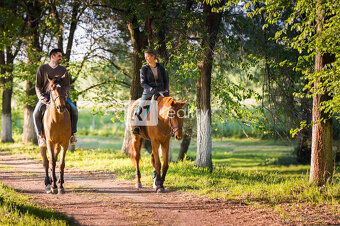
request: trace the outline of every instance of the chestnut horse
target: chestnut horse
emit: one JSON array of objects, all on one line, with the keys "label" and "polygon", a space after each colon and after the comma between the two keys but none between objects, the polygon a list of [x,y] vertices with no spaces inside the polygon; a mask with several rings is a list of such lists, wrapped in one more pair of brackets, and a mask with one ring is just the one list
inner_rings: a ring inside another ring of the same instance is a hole
[{"label": "chestnut horse", "polygon": [[[46,139],[46,143],[49,154],[49,161],[46,153],[46,146],[39,148],[43,159],[43,165],[45,169],[45,193],[51,193],[56,194],[57,192],[56,163],[58,158],[59,153],[61,153],[59,168],[60,172],[58,193],[63,195],[64,191],[64,186],[63,188],[64,179],[65,157],[71,135],[71,121],[70,114],[65,105],[66,99],[66,91],[61,85],[65,75],[60,78],[56,77],[52,79],[53,80],[48,79],[49,83],[50,101],[47,106],[43,119],[43,132]],[[49,177],[48,169],[50,166],[51,173],[52,178]]]},{"label": "chestnut horse", "polygon": [[[173,98],[160,96],[157,98],[158,106],[158,122],[156,126],[146,126],[140,129],[140,134],[136,135],[131,132],[132,137],[129,150],[131,160],[136,169],[136,188],[141,188],[142,186],[140,179],[141,177],[139,166],[141,148],[144,140],[146,139],[151,141],[152,149],[151,158],[151,162],[153,166],[153,171],[154,187],[157,193],[164,192],[164,187],[163,185],[168,168],[168,160],[169,144],[171,136],[175,136],[176,140],[181,140],[183,136],[182,131],[184,112],[182,108],[186,102],[175,101]],[[141,100],[137,100],[132,106],[130,117],[133,117],[134,111]],[[158,151],[160,146],[162,151],[163,167],[161,176],[161,164]]]}]

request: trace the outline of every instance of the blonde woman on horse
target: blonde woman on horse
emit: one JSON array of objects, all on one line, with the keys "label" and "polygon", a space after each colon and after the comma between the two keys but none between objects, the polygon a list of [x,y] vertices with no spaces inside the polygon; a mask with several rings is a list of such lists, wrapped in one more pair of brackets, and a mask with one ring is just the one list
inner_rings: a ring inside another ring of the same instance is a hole
[{"label": "blonde woman on horse", "polygon": [[[165,96],[169,96],[169,80],[168,75],[164,67],[160,64],[155,51],[151,50],[147,50],[144,54],[147,64],[142,67],[140,73],[140,82],[143,89],[144,89],[139,107],[143,107],[146,100],[150,100],[155,93],[163,92]],[[140,127],[135,127],[133,130],[133,134],[138,135],[140,134]]]},{"label": "blonde woman on horse", "polygon": [[72,102],[69,97],[70,85],[70,79],[66,68],[60,65],[62,58],[62,49],[52,49],[50,53],[50,63],[46,64],[40,66],[37,71],[35,88],[39,101],[36,106],[33,115],[33,119],[38,139],[38,143],[39,147],[46,146],[46,141],[42,133],[42,114],[44,106],[50,101],[49,86],[49,79],[51,80],[54,78],[61,78],[65,73],[66,77],[62,81],[62,86],[66,91],[66,97],[67,95],[66,103],[68,103],[70,107],[72,134],[70,141],[71,145],[75,145],[77,141],[75,133],[77,132],[78,110],[76,106]]}]

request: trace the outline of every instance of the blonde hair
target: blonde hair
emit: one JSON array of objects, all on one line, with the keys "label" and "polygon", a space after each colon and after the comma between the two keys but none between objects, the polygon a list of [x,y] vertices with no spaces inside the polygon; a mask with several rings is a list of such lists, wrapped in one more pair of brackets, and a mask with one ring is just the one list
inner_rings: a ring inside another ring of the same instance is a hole
[{"label": "blonde hair", "polygon": [[147,50],[143,53],[148,54],[155,56],[155,59],[156,63],[159,63],[159,58],[157,57],[157,53],[153,50],[149,49],[151,50]]}]

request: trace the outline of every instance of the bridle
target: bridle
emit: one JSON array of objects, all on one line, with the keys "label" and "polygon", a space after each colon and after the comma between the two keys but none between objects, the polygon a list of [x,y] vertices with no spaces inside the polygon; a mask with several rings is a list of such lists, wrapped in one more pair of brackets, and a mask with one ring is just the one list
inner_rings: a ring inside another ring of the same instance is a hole
[{"label": "bridle", "polygon": [[[52,96],[52,92],[53,90],[54,89],[50,88],[50,102],[46,105],[51,106],[52,106],[56,107],[55,103],[58,98],[62,97],[62,95],[59,95],[53,98]],[[61,87],[58,83],[56,86],[57,87]],[[66,101],[66,97],[65,95],[65,99]]]},{"label": "bridle", "polygon": [[[160,125],[160,126],[163,131],[160,132],[165,136],[169,136],[170,134],[173,138],[175,134],[178,130],[182,130],[183,125],[182,127],[182,125],[178,126],[173,126],[171,119],[171,117],[169,117],[170,125],[171,130],[169,134],[164,127],[163,127],[161,123],[160,123],[157,124],[157,128],[159,129],[158,125]],[[160,118],[158,116],[158,121],[160,122]]]}]

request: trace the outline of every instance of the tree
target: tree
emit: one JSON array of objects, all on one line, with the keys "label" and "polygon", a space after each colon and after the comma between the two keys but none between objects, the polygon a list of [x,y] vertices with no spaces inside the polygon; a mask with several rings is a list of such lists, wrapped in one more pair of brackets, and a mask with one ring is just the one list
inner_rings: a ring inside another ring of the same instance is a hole
[{"label": "tree", "polygon": [[206,2],[203,3],[204,20],[203,25],[206,36],[203,36],[203,39],[201,43],[202,51],[202,60],[199,66],[200,70],[200,74],[197,83],[197,146],[196,165],[201,167],[205,167],[212,168],[211,151],[212,147],[211,134],[211,109],[210,98],[211,80],[211,76],[213,61],[214,51],[217,37],[221,21],[222,16],[222,12],[213,12],[212,9],[218,5],[211,5]]},{"label": "tree", "polygon": [[[320,186],[325,184],[332,178],[333,172],[333,158],[332,154],[333,142],[333,125],[330,113],[321,108],[322,103],[331,100],[331,94],[328,89],[320,93],[318,89],[324,78],[317,76],[314,81],[314,88],[315,92],[313,98],[313,115],[312,148],[310,179],[310,183],[315,183]],[[321,44],[317,45],[315,51],[316,52],[315,59],[315,72],[317,73],[322,72],[323,68],[325,68],[327,64],[332,64],[335,60],[335,55],[331,54],[327,51],[323,51],[322,37],[324,30],[324,24],[327,23],[327,14],[326,16],[327,5],[324,5],[321,0],[317,0],[316,7],[316,42]]]},{"label": "tree", "polygon": [[27,26],[28,36],[26,44],[27,56],[27,68],[31,70],[28,71],[29,76],[27,76],[25,90],[26,88],[26,93],[27,101],[24,108],[24,128],[22,138],[22,142],[27,143],[32,142],[37,143],[37,140],[33,122],[33,112],[36,101],[35,100],[35,91],[34,87],[35,73],[33,73],[34,69],[32,68],[37,68],[37,64],[41,62],[40,61],[42,54],[42,44],[40,43],[40,39],[39,26],[41,22],[42,17],[44,8],[42,3],[37,0],[33,0],[35,1],[24,2],[26,8],[27,20]]},{"label": "tree", "polygon": [[[13,142],[12,133],[12,126],[11,103],[13,88],[13,66],[14,60],[18,53],[20,49],[22,43],[21,38],[24,28],[23,11],[21,6],[14,3],[10,1],[2,1],[0,4],[0,18],[1,22],[0,29],[1,33],[0,50],[0,80],[2,103],[1,126],[1,142]],[[10,21],[10,23],[5,23],[5,21]]]},{"label": "tree", "polygon": [[[339,91],[338,85],[339,77],[339,47],[340,14],[339,16],[340,5],[338,1],[318,1],[315,3],[303,0],[299,0],[291,4],[284,1],[268,1],[264,9],[268,14],[267,23],[278,23],[281,16],[281,12],[288,8],[292,8],[293,13],[284,21],[285,27],[276,33],[276,38],[290,47],[298,50],[301,55],[296,70],[301,70],[304,74],[305,78],[309,81],[305,88],[309,90],[312,94],[313,99],[312,144],[312,150],[310,177],[310,183],[321,186],[326,184],[332,177],[333,172],[332,149],[333,142],[332,125],[332,116],[339,111],[338,95]],[[297,31],[298,35],[294,37],[289,37],[286,31],[289,29]],[[315,62],[314,68],[303,67],[305,61]]]}]

